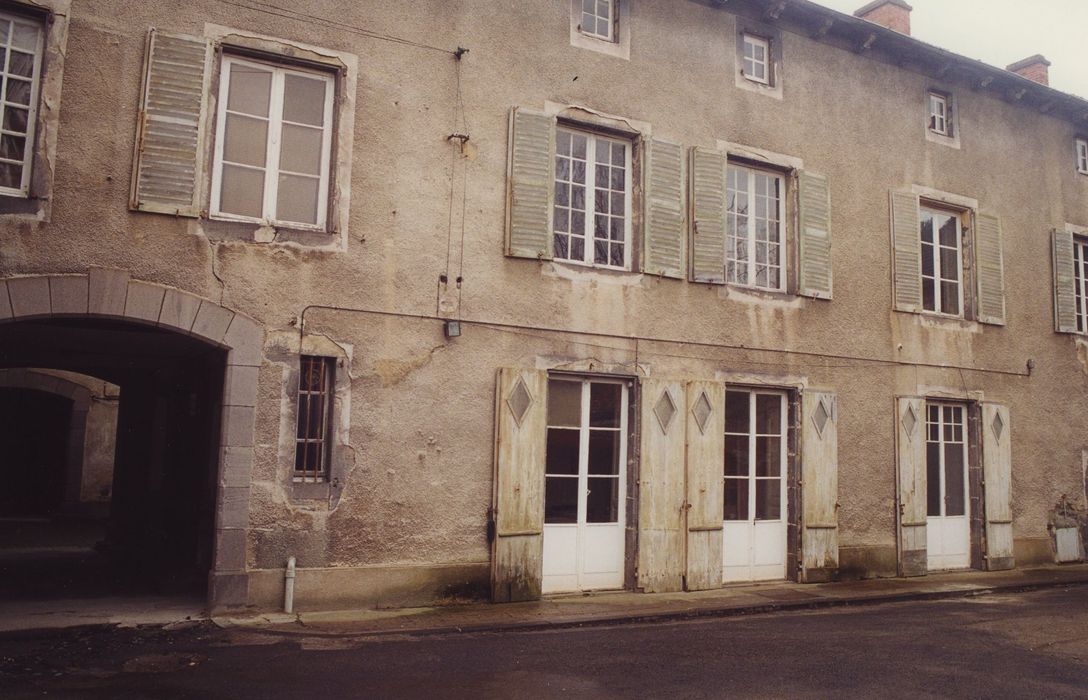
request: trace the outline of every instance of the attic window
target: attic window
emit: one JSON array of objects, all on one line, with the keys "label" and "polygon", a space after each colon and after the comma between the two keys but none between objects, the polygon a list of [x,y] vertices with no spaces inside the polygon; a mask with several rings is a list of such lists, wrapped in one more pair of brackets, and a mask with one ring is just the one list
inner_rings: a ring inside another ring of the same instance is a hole
[{"label": "attic window", "polygon": [[953,129],[952,112],[952,100],[950,95],[935,91],[929,91],[928,96],[929,121],[928,126],[929,130],[942,136],[951,137]]},{"label": "attic window", "polygon": [[742,38],[743,44],[743,74],[746,79],[765,85],[770,85],[770,40],[748,34],[744,34]]},{"label": "attic window", "polygon": [[1076,139],[1076,153],[1077,171],[1082,174],[1088,174],[1088,140],[1084,139]]},{"label": "attic window", "polygon": [[579,27],[582,32],[589,36],[611,42],[615,41],[615,14],[617,0],[581,0],[582,8],[582,14]]}]

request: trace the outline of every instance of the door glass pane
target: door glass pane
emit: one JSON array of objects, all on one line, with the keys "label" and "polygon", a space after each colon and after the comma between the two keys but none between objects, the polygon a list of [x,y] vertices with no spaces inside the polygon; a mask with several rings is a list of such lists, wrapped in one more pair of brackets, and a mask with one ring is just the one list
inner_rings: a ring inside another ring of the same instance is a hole
[{"label": "door glass pane", "polygon": [[323,126],[327,84],[325,80],[296,74],[286,74],[284,78],[284,94],[283,119],[287,121],[316,126]]},{"label": "door glass pane", "polygon": [[946,492],[945,505],[946,509],[945,516],[961,516],[966,514],[966,505],[964,484],[965,468],[963,457],[963,444],[946,444],[945,449],[945,486]]},{"label": "door glass pane", "polygon": [[227,213],[258,218],[262,217],[264,185],[264,171],[224,164],[222,169],[220,211]]},{"label": "door glass pane", "polygon": [[620,427],[621,385],[616,384],[592,383],[590,399],[590,427]]},{"label": "door glass pane", "polygon": [[756,434],[771,435],[781,435],[781,403],[782,397],[774,395],[756,395]]},{"label": "door glass pane", "polygon": [[747,433],[749,429],[749,394],[745,392],[726,391],[726,433]]},{"label": "door glass pane", "polygon": [[781,441],[780,437],[761,436],[756,438],[756,476],[765,477],[772,477],[781,475]]},{"label": "door glass pane", "polygon": [[548,426],[560,426],[579,427],[581,423],[581,403],[582,385],[578,382],[548,380]]},{"label": "door glass pane", "polygon": [[725,440],[725,476],[749,476],[749,440],[747,436],[740,436],[726,435]]},{"label": "door glass pane", "polygon": [[227,110],[263,117],[268,117],[272,77],[272,72],[252,65],[233,63],[231,65],[229,93],[227,103]]},{"label": "door glass pane", "polygon": [[739,479],[725,478],[725,507],[724,520],[729,521],[747,521],[749,517],[748,499],[749,493],[749,484],[747,479]]},{"label": "door glass pane", "polygon": [[579,451],[579,432],[575,430],[550,428],[547,432],[546,461],[546,473],[557,475],[576,475],[578,471]]},{"label": "door glass pane", "polygon": [[548,476],[546,480],[545,505],[545,523],[552,524],[573,524],[577,522],[578,479],[573,477],[556,477]]},{"label": "door glass pane", "polygon": [[312,177],[280,174],[279,179],[279,187],[277,195],[277,208],[276,219],[283,221],[312,224],[317,224],[318,203],[320,186],[320,179]]},{"label": "door glass pane", "polygon": [[756,520],[778,520],[781,516],[781,481],[777,479],[756,479]]},{"label": "door glass pane", "polygon": [[618,521],[618,479],[611,477],[591,477],[588,479],[587,510],[586,523],[613,523]]},{"label": "door glass pane", "polygon": [[589,437],[589,454],[588,473],[592,475],[618,475],[618,461],[620,449],[620,431],[591,430]]},{"label": "door glass pane", "polygon": [[933,442],[927,442],[927,516],[941,516],[940,497],[940,444]]}]

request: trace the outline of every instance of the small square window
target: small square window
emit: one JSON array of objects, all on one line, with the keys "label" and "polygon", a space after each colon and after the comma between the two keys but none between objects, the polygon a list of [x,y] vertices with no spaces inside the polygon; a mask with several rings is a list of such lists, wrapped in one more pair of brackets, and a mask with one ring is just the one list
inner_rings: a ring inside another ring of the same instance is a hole
[{"label": "small square window", "polygon": [[332,415],[332,395],[335,364],[335,358],[315,356],[301,356],[300,361],[297,406],[297,417],[295,463],[293,472],[295,481],[310,483],[322,483],[328,480],[330,426]]},{"label": "small square window", "polygon": [[631,181],[632,143],[627,140],[590,132],[561,127],[556,132],[553,227],[554,259],[623,270],[630,269],[631,245],[632,186]]},{"label": "small square window", "polygon": [[929,121],[928,127],[933,133],[944,136],[952,136],[952,110],[951,97],[947,94],[931,91],[928,94]]},{"label": "small square window", "polygon": [[742,38],[743,44],[743,74],[746,79],[765,85],[771,85],[770,68],[770,40],[748,34],[744,34]]},{"label": "small square window", "polygon": [[619,0],[581,0],[581,16],[579,28],[582,33],[605,41],[614,42],[616,34],[616,4]]},{"label": "small square window", "polygon": [[1088,174],[1088,140],[1084,139],[1076,139],[1076,159],[1078,172],[1082,174]]},{"label": "small square window", "polygon": [[42,62],[44,33],[42,23],[23,16],[0,12],[0,74],[4,92],[0,107],[0,195],[28,196],[30,186]]},{"label": "small square window", "polygon": [[335,80],[332,73],[259,62],[228,55],[222,59],[210,214],[221,218],[268,223],[296,228],[325,229],[329,188]]}]

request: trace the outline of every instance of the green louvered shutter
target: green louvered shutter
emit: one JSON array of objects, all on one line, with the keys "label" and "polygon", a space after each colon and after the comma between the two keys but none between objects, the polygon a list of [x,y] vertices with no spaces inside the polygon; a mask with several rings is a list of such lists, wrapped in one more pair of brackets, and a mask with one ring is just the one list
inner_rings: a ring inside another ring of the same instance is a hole
[{"label": "green louvered shutter", "polygon": [[910,192],[892,190],[891,195],[891,218],[894,271],[894,297],[896,310],[910,312],[918,312],[922,310],[921,267],[921,246],[919,224],[919,201],[917,195]]},{"label": "green louvered shutter", "polygon": [[643,272],[680,279],[684,276],[685,220],[685,211],[683,195],[683,151],[681,145],[654,139],[647,144],[645,236]]},{"label": "green louvered shutter", "polygon": [[719,284],[724,284],[726,231],[726,156],[719,151],[695,147],[692,151],[692,207],[693,215],[691,257],[691,281]]},{"label": "green louvered shutter", "polygon": [[1062,333],[1077,333],[1074,265],[1073,234],[1068,231],[1055,229],[1052,234],[1054,277],[1055,320],[1056,331]]},{"label": "green louvered shutter", "polygon": [[517,107],[511,113],[510,128],[510,152],[508,186],[508,209],[506,254],[515,257],[550,260],[552,256],[551,221],[553,182],[552,172],[555,146],[555,119],[540,112]]},{"label": "green louvered shutter", "polygon": [[800,295],[829,300],[832,296],[831,230],[830,223],[830,188],[827,176],[801,171],[799,178],[800,229],[799,240]]},{"label": "green louvered shutter", "polygon": [[978,302],[978,320],[983,323],[1002,325],[1006,323],[1002,244],[1002,233],[999,218],[982,212],[976,216],[976,266]]},{"label": "green louvered shutter", "polygon": [[170,34],[151,29],[148,41],[142,100],[138,128],[130,206],[136,210],[194,217],[199,216],[205,147],[210,44],[204,38]]}]

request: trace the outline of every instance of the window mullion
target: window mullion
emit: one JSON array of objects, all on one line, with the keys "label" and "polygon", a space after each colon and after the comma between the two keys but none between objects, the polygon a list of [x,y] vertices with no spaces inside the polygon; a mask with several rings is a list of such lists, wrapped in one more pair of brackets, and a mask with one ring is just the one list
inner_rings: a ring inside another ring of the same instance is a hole
[{"label": "window mullion", "polygon": [[586,152],[586,192],[584,234],[585,241],[582,262],[592,265],[595,261],[595,242],[594,238],[596,211],[596,186],[597,140],[595,136],[586,134],[587,143]]},{"label": "window mullion", "polygon": [[752,390],[749,394],[749,428],[748,437],[749,445],[747,482],[749,506],[748,519],[749,523],[754,523],[756,519],[756,510],[757,506],[756,499],[756,472],[755,468],[756,460],[757,441],[756,436],[757,432],[756,419],[756,393]]},{"label": "window mullion", "polygon": [[746,238],[747,267],[748,271],[747,284],[751,286],[758,286],[756,282],[756,268],[755,264],[756,254],[756,248],[755,197],[755,184],[756,172],[750,169],[747,173],[747,194],[748,210]]},{"label": "window mullion", "polygon": [[579,529],[583,526],[587,520],[588,500],[588,459],[590,430],[589,432],[590,399],[591,389],[589,380],[583,380],[581,388],[581,414],[579,434],[578,492],[577,509],[578,509],[577,522]]},{"label": "window mullion", "polygon": [[273,69],[269,110],[269,131],[266,156],[265,184],[263,206],[265,221],[272,221],[276,219],[277,213],[279,156],[282,139],[282,125],[285,73],[280,69]]}]

